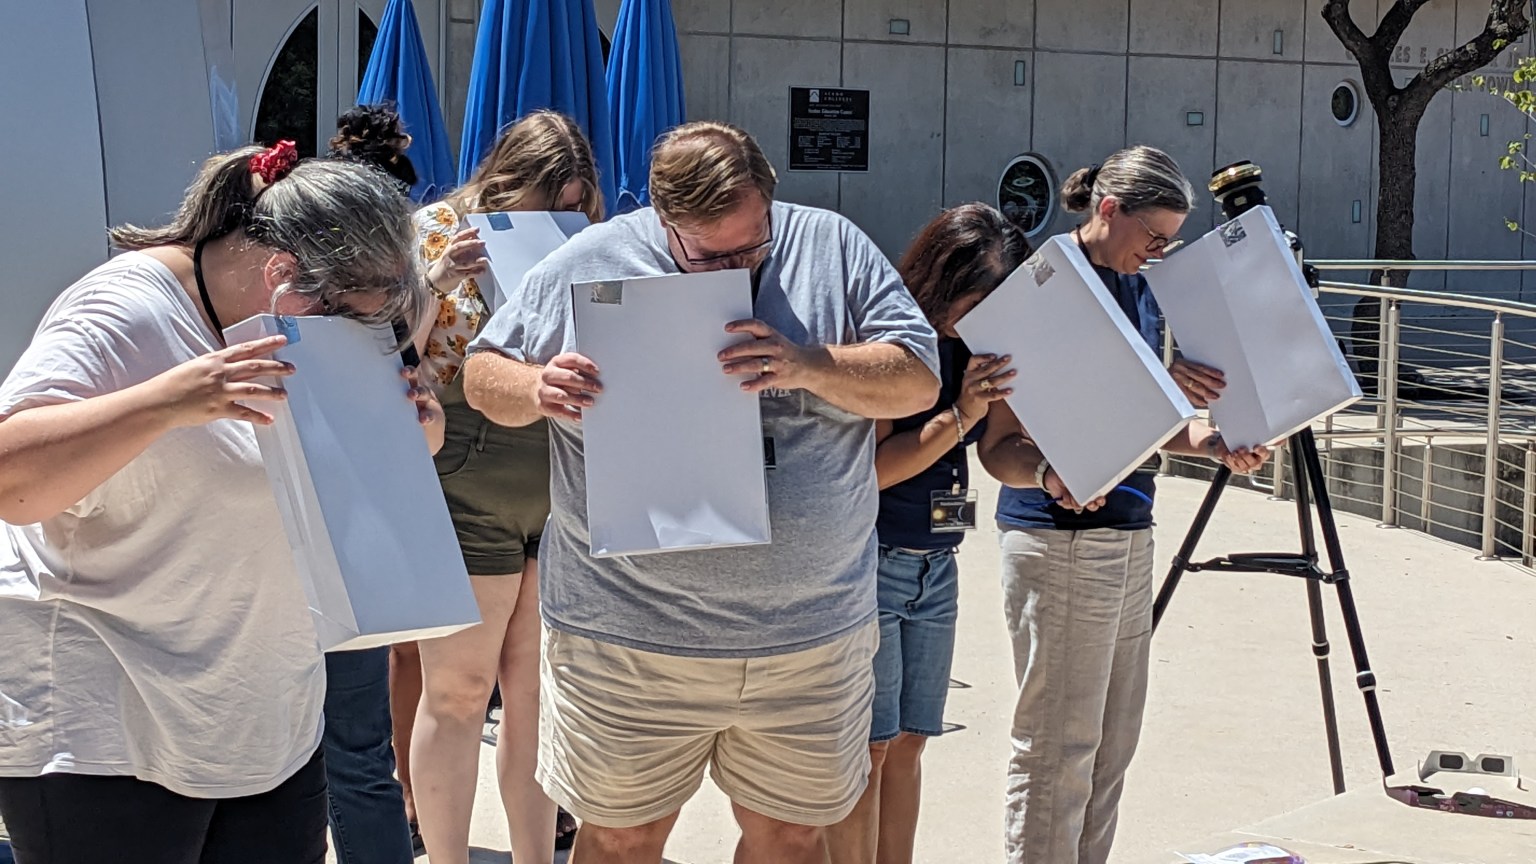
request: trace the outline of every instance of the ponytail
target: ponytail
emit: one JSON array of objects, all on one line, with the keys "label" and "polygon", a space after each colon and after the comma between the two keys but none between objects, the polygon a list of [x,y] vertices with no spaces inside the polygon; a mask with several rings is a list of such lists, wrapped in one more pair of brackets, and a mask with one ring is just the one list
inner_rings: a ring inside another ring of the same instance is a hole
[{"label": "ponytail", "polygon": [[170,224],[157,228],[123,225],[109,230],[109,237],[113,246],[127,252],[165,245],[193,245],[201,241],[230,233],[249,222],[258,190],[252,172],[252,159],[267,150],[258,146],[250,146],[215,156],[207,160],[187,190],[178,211]]}]

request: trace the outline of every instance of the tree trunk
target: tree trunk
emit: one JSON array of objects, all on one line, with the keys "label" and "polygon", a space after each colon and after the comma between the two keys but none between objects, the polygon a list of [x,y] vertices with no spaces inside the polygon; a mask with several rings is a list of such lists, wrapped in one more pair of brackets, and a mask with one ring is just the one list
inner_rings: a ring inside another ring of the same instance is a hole
[{"label": "tree trunk", "polygon": [[[1387,260],[1413,260],[1414,208],[1416,181],[1417,132],[1423,111],[1400,111],[1379,118],[1380,140],[1378,156],[1380,176],[1374,258]],[[1355,305],[1351,325],[1351,339],[1361,386],[1369,396],[1377,393],[1381,329],[1381,302],[1375,298],[1361,298]],[[1406,272],[1399,270],[1388,273],[1388,283],[1394,287],[1405,287],[1408,276]],[[1382,285],[1382,271],[1373,271],[1370,278],[1373,284]]]}]

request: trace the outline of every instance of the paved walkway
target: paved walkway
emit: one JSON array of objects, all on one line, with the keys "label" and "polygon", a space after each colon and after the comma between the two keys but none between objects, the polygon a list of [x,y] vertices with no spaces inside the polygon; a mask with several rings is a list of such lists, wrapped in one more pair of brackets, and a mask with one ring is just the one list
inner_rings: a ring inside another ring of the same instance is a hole
[{"label": "paved walkway", "polygon": [[[1303,583],[1279,576],[1186,576],[1155,642],[1151,693],[1141,749],[1129,776],[1114,863],[1177,861],[1167,850],[1216,851],[1188,848],[1193,842],[1292,811],[1329,797],[1330,785]],[[1476,562],[1473,551],[1345,515],[1340,528],[1370,655],[1379,678],[1386,725],[1400,772],[1434,748],[1512,754],[1525,761],[1528,778],[1536,774],[1536,576],[1504,563]],[[961,557],[963,612],[947,720],[959,728],[930,745],[917,859],[922,862],[1000,862],[1000,811],[1013,687],[1010,654],[1002,622],[996,532],[985,528],[967,541]],[[1229,491],[1197,558],[1232,552],[1290,550],[1296,546],[1293,507],[1248,491]],[[1325,589],[1334,649],[1334,674],[1348,783],[1356,789],[1380,782],[1333,589]],[[724,798],[709,784],[684,811],[666,854],[676,864],[722,864],[731,860],[736,833]],[[1163,480],[1159,509],[1159,577],[1198,505],[1206,485],[1188,479]],[[506,830],[495,797],[490,748],[485,749],[473,840],[478,863],[507,862]],[[1512,860],[1536,860],[1536,846],[1511,824],[1417,812],[1432,831],[1453,819],[1456,831],[1506,831]],[[997,487],[982,486],[982,513],[992,512]]]}]

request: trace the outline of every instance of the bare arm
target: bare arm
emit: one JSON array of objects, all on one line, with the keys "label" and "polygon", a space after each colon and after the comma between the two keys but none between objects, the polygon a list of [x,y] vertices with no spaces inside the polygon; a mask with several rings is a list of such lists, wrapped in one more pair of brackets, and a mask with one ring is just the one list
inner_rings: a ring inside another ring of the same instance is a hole
[{"label": "bare arm", "polygon": [[574,353],[561,354],[544,366],[533,365],[489,350],[472,354],[464,367],[466,401],[493,422],[510,427],[527,426],[544,417],[580,421],[582,408],[591,406],[602,387],[597,378],[598,368],[590,359]]},{"label": "bare arm", "polygon": [[1190,423],[1163,448],[1167,452],[1183,455],[1207,456],[1226,465],[1235,473],[1246,474],[1258,469],[1270,457],[1270,450],[1266,447],[1233,451],[1228,448],[1218,432],[1204,421],[1196,420]]},{"label": "bare arm", "polygon": [[880,488],[884,489],[916,476],[931,466],[962,441],[964,435],[987,417],[990,403],[1013,393],[1005,384],[1017,375],[1016,370],[1001,371],[1012,358],[978,355],[970,358],[962,380],[961,391],[953,410],[940,412],[919,428],[895,434],[893,424],[886,420],[877,421],[876,432],[877,438],[876,467]]},{"label": "bare arm", "polygon": [[1027,436],[1016,416],[1006,402],[996,401],[990,405],[987,420],[987,427],[978,445],[978,457],[986,472],[1005,486],[1017,488],[1032,488],[1037,486],[1035,474],[1044,457],[1040,450]]},{"label": "bare arm", "polygon": [[287,341],[279,336],[236,345],[185,363],[136,386],[71,403],[19,410],[0,422],[0,521],[25,525],[58,516],[121,470],[171,428],[231,418],[268,425],[272,418],[235,400],[281,400],[284,392],[252,381],[256,378],[291,375],[292,366],[266,357]]}]

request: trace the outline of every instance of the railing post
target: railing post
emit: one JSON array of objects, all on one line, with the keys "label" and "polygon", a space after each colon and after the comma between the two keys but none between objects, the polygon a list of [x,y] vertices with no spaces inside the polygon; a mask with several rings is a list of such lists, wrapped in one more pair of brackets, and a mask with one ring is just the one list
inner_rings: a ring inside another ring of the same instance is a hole
[{"label": "railing post", "polygon": [[1499,455],[1504,325],[1501,312],[1495,312],[1491,332],[1489,388],[1487,404],[1487,434],[1483,499],[1482,546],[1481,560],[1496,559],[1497,490]]},{"label": "railing post", "polygon": [[[1376,347],[1376,362],[1374,372],[1376,376],[1376,394],[1379,399],[1387,392],[1383,387],[1387,351],[1391,328],[1386,306],[1396,301],[1381,300],[1382,307],[1379,311],[1378,330],[1378,343]],[[1385,403],[1378,403],[1377,410],[1378,428],[1385,428],[1387,415]],[[1382,268],[1379,287],[1386,289],[1392,288],[1390,280],[1391,274],[1390,269]],[[1390,389],[1395,393],[1395,387]]]},{"label": "railing post", "polygon": [[1433,534],[1430,522],[1434,489],[1433,479],[1435,459],[1433,437],[1428,437],[1426,442],[1423,460],[1422,481],[1422,490],[1420,506],[1420,530],[1426,534]]},{"label": "railing post", "polygon": [[[1171,366],[1175,358],[1174,342],[1168,321],[1165,317],[1162,323],[1163,362],[1166,369]],[[1169,454],[1164,454],[1159,464],[1159,476],[1170,477],[1174,476],[1173,463],[1174,457]]]},{"label": "railing post", "polygon": [[1536,532],[1536,442],[1527,440],[1524,463],[1524,487],[1522,501],[1523,518],[1522,523],[1522,564],[1527,567],[1531,567],[1536,556],[1536,539],[1532,539]]},{"label": "railing post", "polygon": [[1269,499],[1280,501],[1287,500],[1284,486],[1286,475],[1286,459],[1288,447],[1288,441],[1283,440],[1275,445],[1272,452],[1271,460],[1273,475],[1273,489]]},{"label": "railing post", "polygon": [[1398,374],[1400,347],[1400,305],[1398,300],[1389,300],[1384,311],[1383,322],[1385,338],[1382,348],[1382,361],[1379,365],[1378,392],[1384,395],[1382,414],[1383,449],[1382,502],[1381,527],[1397,527],[1397,473],[1399,465],[1398,402],[1399,395]]}]

